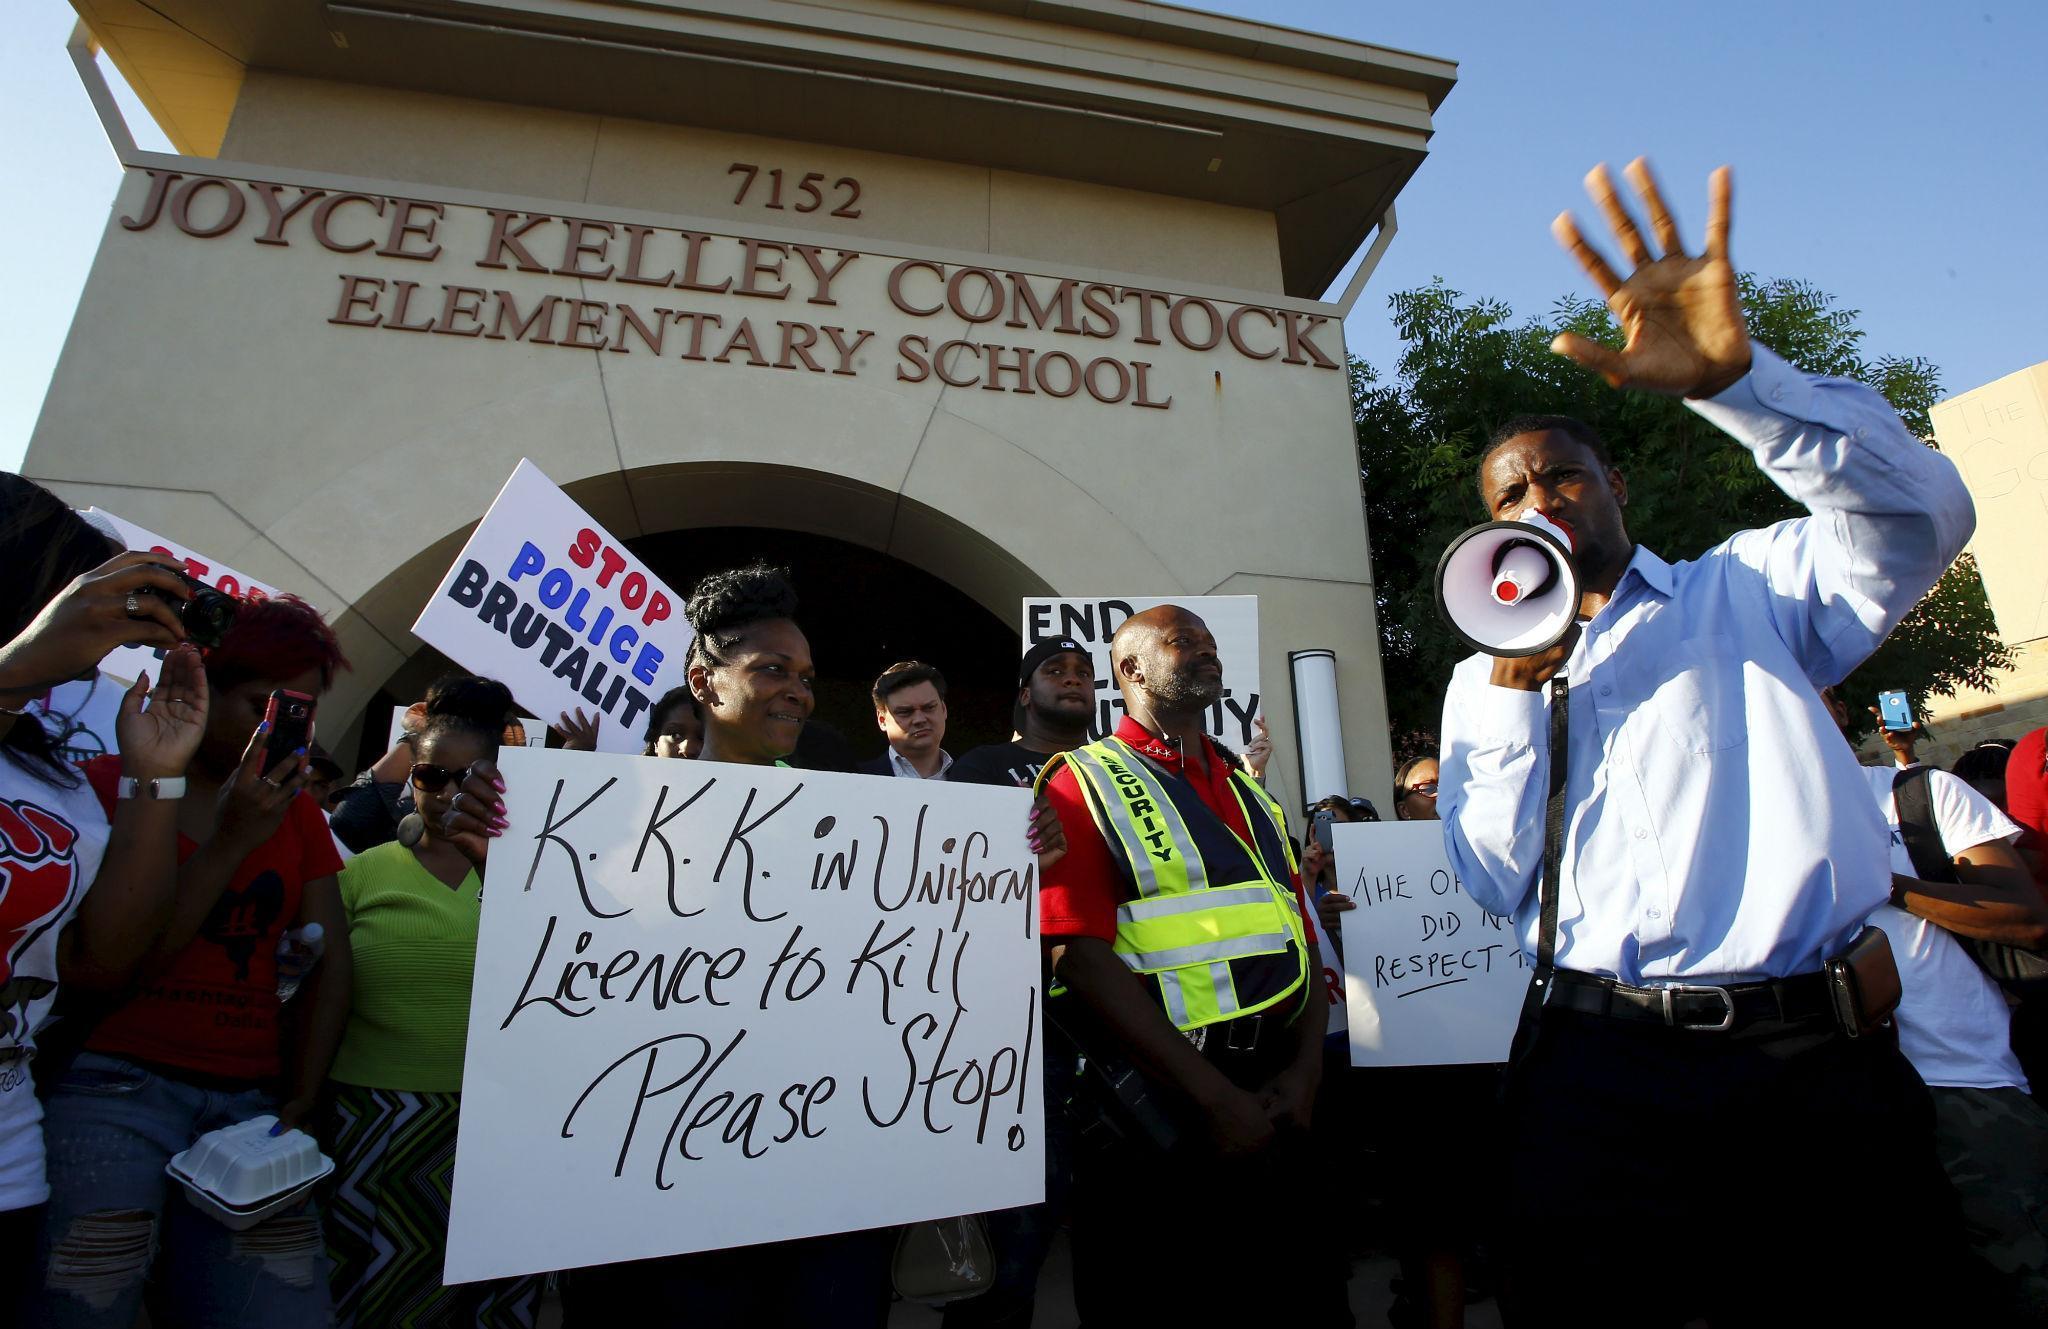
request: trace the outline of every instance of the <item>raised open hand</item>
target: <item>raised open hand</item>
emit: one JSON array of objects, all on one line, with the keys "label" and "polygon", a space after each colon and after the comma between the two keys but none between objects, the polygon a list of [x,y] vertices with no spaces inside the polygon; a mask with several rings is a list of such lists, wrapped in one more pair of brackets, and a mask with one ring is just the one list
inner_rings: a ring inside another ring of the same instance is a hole
[{"label": "raised open hand", "polygon": [[586,716],[580,705],[573,712],[561,711],[557,724],[553,727],[563,738],[563,750],[594,752],[597,746],[601,716]]},{"label": "raised open hand", "polygon": [[146,673],[128,691],[121,702],[116,728],[123,773],[141,779],[182,775],[205,735],[210,694],[199,652],[188,643],[179,643],[164,656],[155,689],[150,691]]},{"label": "raised open hand", "polygon": [[1586,176],[1586,190],[1608,220],[1617,242],[1635,268],[1624,281],[1583,237],[1570,213],[1559,214],[1552,232],[1600,288],[1627,339],[1619,352],[1573,333],[1560,334],[1550,348],[1601,375],[1614,387],[1640,389],[1672,396],[1711,397],[1731,386],[1750,370],[1750,345],[1728,247],[1733,173],[1725,166],[1714,171],[1709,182],[1710,208],[1704,252],[1696,257],[1686,254],[1676,224],[1643,157],[1635,159],[1624,171],[1643,203],[1662,255],[1655,255],[1622,202],[1604,163]]}]

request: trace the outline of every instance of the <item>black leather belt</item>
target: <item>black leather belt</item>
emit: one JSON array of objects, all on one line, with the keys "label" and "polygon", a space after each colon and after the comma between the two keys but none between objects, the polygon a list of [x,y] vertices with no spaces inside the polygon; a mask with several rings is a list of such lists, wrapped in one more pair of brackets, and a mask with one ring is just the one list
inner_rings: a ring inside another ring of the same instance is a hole
[{"label": "black leather belt", "polygon": [[1783,979],[1722,986],[1677,984],[1658,987],[1633,987],[1605,977],[1566,970],[1556,970],[1545,1006],[1586,1014],[1702,1032],[1733,1032],[1764,1023],[1794,1025],[1835,1021],[1825,975],[1817,972]]}]

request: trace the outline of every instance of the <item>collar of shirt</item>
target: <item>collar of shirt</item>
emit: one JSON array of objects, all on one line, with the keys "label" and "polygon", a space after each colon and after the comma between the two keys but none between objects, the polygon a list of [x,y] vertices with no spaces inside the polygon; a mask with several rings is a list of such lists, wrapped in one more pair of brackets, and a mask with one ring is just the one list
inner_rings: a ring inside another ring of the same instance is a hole
[{"label": "collar of shirt", "polygon": [[1637,545],[1634,553],[1623,574],[1624,583],[1631,575],[1668,600],[1674,593],[1674,579],[1671,565],[1645,546]]},{"label": "collar of shirt", "polygon": [[[911,762],[895,750],[892,746],[889,750],[890,765],[895,776],[901,778],[924,778]],[[940,753],[941,761],[939,769],[930,779],[944,780],[954,761],[953,757],[941,749]]]},{"label": "collar of shirt", "polygon": [[[1187,775],[1185,756],[1179,748],[1152,733],[1127,715],[1120,721],[1114,736],[1141,754],[1158,762],[1178,774]],[[1223,760],[1214,743],[1204,735],[1201,740],[1204,746],[1209,768],[1213,772]]]}]

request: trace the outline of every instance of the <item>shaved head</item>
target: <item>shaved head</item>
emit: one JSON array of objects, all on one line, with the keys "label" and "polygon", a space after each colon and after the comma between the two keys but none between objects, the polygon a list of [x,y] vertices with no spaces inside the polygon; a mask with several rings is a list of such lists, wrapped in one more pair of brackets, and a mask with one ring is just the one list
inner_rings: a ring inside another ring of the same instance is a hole
[{"label": "shaved head", "polygon": [[1197,625],[1206,626],[1200,618],[1182,607],[1168,604],[1154,607],[1131,616],[1122,623],[1113,635],[1110,647],[1111,660],[1113,671],[1127,655],[1141,648],[1167,626],[1185,619]]},{"label": "shaved head", "polygon": [[1202,710],[1216,703],[1222,696],[1221,667],[1214,638],[1201,617],[1182,607],[1169,604],[1148,609],[1126,619],[1113,636],[1110,648],[1112,671],[1129,709],[1136,710],[1141,699],[1147,712]]}]

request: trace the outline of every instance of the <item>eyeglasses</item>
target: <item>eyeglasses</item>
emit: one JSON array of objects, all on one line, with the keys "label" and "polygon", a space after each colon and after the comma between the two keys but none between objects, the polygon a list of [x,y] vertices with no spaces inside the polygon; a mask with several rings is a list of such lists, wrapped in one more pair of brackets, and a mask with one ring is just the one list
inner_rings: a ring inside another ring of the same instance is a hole
[{"label": "eyeglasses", "polygon": [[1403,797],[1414,795],[1422,795],[1433,798],[1437,796],[1439,785],[1437,780],[1430,780],[1407,786],[1402,792]]},{"label": "eyeglasses", "polygon": [[459,782],[467,772],[460,770],[453,770],[429,763],[415,763],[409,769],[409,777],[412,784],[426,793],[438,793],[452,781]]}]

